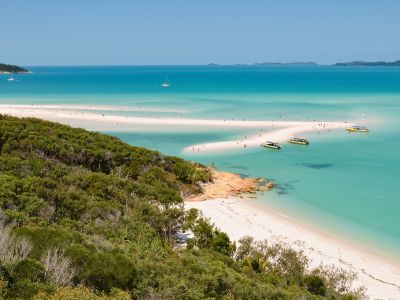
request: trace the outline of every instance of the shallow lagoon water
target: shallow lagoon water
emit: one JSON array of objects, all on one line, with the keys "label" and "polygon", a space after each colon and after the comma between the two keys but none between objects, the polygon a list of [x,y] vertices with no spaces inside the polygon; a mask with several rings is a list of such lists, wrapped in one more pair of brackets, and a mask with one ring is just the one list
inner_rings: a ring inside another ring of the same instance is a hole
[{"label": "shallow lagoon water", "polygon": [[[171,67],[154,66],[150,67],[40,67],[32,68],[33,74],[15,76],[17,82],[8,82],[5,75],[0,76],[0,103],[13,104],[32,103],[114,105],[125,105],[173,108],[188,111],[184,113],[128,112],[124,114],[146,116],[162,116],[217,119],[334,120],[347,120],[370,126],[370,134],[350,134],[343,132],[305,135],[312,141],[310,146],[285,145],[281,151],[270,151],[266,149],[245,149],[232,152],[204,154],[193,153],[183,154],[182,149],[188,145],[236,138],[249,134],[252,130],[222,130],[218,129],[196,130],[185,128],[184,132],[158,132],[154,128],[150,131],[126,132],[109,132],[132,144],[157,149],[167,154],[178,155],[207,164],[214,163],[220,169],[248,176],[266,177],[279,185],[275,190],[261,195],[259,200],[275,207],[286,214],[317,225],[356,241],[389,251],[397,255],[400,248],[400,222],[398,216],[400,209],[400,193],[397,188],[400,177],[400,85],[400,68],[363,67],[358,68],[316,67],[205,66]],[[159,87],[167,72],[172,86],[166,90]]]}]

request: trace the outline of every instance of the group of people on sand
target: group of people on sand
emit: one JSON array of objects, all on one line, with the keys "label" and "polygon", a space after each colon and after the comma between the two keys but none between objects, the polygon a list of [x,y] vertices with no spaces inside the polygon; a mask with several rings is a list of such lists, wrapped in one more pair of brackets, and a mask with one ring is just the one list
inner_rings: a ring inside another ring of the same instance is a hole
[{"label": "group of people on sand", "polygon": [[[320,130],[324,130],[327,129],[331,133],[331,129],[335,128],[335,124],[332,124],[324,122],[316,123],[316,120],[314,120],[315,123],[310,129],[315,132],[313,133],[320,134]],[[243,148],[247,148],[250,141],[249,140],[245,135],[244,137],[232,142],[236,144],[238,146],[243,144]],[[201,152],[207,150],[207,146],[203,144],[200,148],[200,146],[196,146],[192,147],[192,152]],[[263,137],[267,131],[266,129],[260,129],[257,133],[259,139],[263,138]],[[272,122],[271,126],[273,129],[274,125]],[[307,120],[309,120],[309,117],[307,117]]]}]

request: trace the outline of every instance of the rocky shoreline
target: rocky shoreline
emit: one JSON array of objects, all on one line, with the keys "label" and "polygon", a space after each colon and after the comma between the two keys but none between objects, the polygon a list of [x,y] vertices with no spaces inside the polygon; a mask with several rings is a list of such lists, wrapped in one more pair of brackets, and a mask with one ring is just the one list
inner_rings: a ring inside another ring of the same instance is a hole
[{"label": "rocky shoreline", "polygon": [[231,196],[239,196],[242,194],[249,194],[254,193],[258,191],[265,191],[270,189],[274,187],[274,183],[270,182],[263,178],[244,178],[237,174],[227,172],[217,171],[213,169],[209,169],[212,174],[212,181],[203,185],[203,192],[200,194],[188,196],[184,201],[203,201],[213,199],[227,198]]}]

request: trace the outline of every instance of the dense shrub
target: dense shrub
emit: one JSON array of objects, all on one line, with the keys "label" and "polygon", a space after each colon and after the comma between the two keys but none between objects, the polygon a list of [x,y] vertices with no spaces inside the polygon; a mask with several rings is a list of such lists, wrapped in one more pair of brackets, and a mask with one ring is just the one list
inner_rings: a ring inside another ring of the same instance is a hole
[{"label": "dense shrub", "polygon": [[[341,299],[340,293],[349,282],[333,273],[327,273],[326,286],[324,275],[306,273],[307,262],[302,254],[281,245],[257,244],[250,238],[244,239],[236,246],[227,235],[213,226],[195,210],[184,212],[182,196],[201,191],[201,183],[211,180],[210,171],[201,165],[178,158],[165,156],[156,151],[130,146],[113,137],[44,121],[0,116],[0,298],[21,299],[160,299],[312,299],[316,294],[331,299]],[[184,234],[192,232],[193,236],[187,240]]]},{"label": "dense shrub", "polygon": [[14,65],[0,63],[0,72],[18,73],[20,72],[24,73],[28,72],[28,70],[24,68]]},{"label": "dense shrub", "polygon": [[321,276],[313,275],[306,275],[304,279],[308,291],[315,295],[319,295],[323,296],[326,295],[327,288],[323,278],[319,277]]}]

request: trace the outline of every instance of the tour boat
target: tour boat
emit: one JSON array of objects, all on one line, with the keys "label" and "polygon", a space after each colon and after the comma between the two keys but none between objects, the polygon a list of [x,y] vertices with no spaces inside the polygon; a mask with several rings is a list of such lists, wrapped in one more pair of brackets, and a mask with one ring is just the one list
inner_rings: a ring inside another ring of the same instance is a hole
[{"label": "tour boat", "polygon": [[10,81],[14,81],[16,80],[12,77],[10,77],[6,80]]},{"label": "tour boat", "polygon": [[295,137],[288,140],[289,143],[303,145],[309,145],[309,141],[307,139],[303,138],[297,138]]},{"label": "tour boat", "polygon": [[261,144],[262,147],[274,149],[281,149],[281,146],[277,143],[269,141],[265,141],[267,142]]},{"label": "tour boat", "polygon": [[368,128],[367,128],[363,126],[352,126],[348,128],[346,128],[347,131],[352,132],[361,132],[365,133],[369,132]]}]

